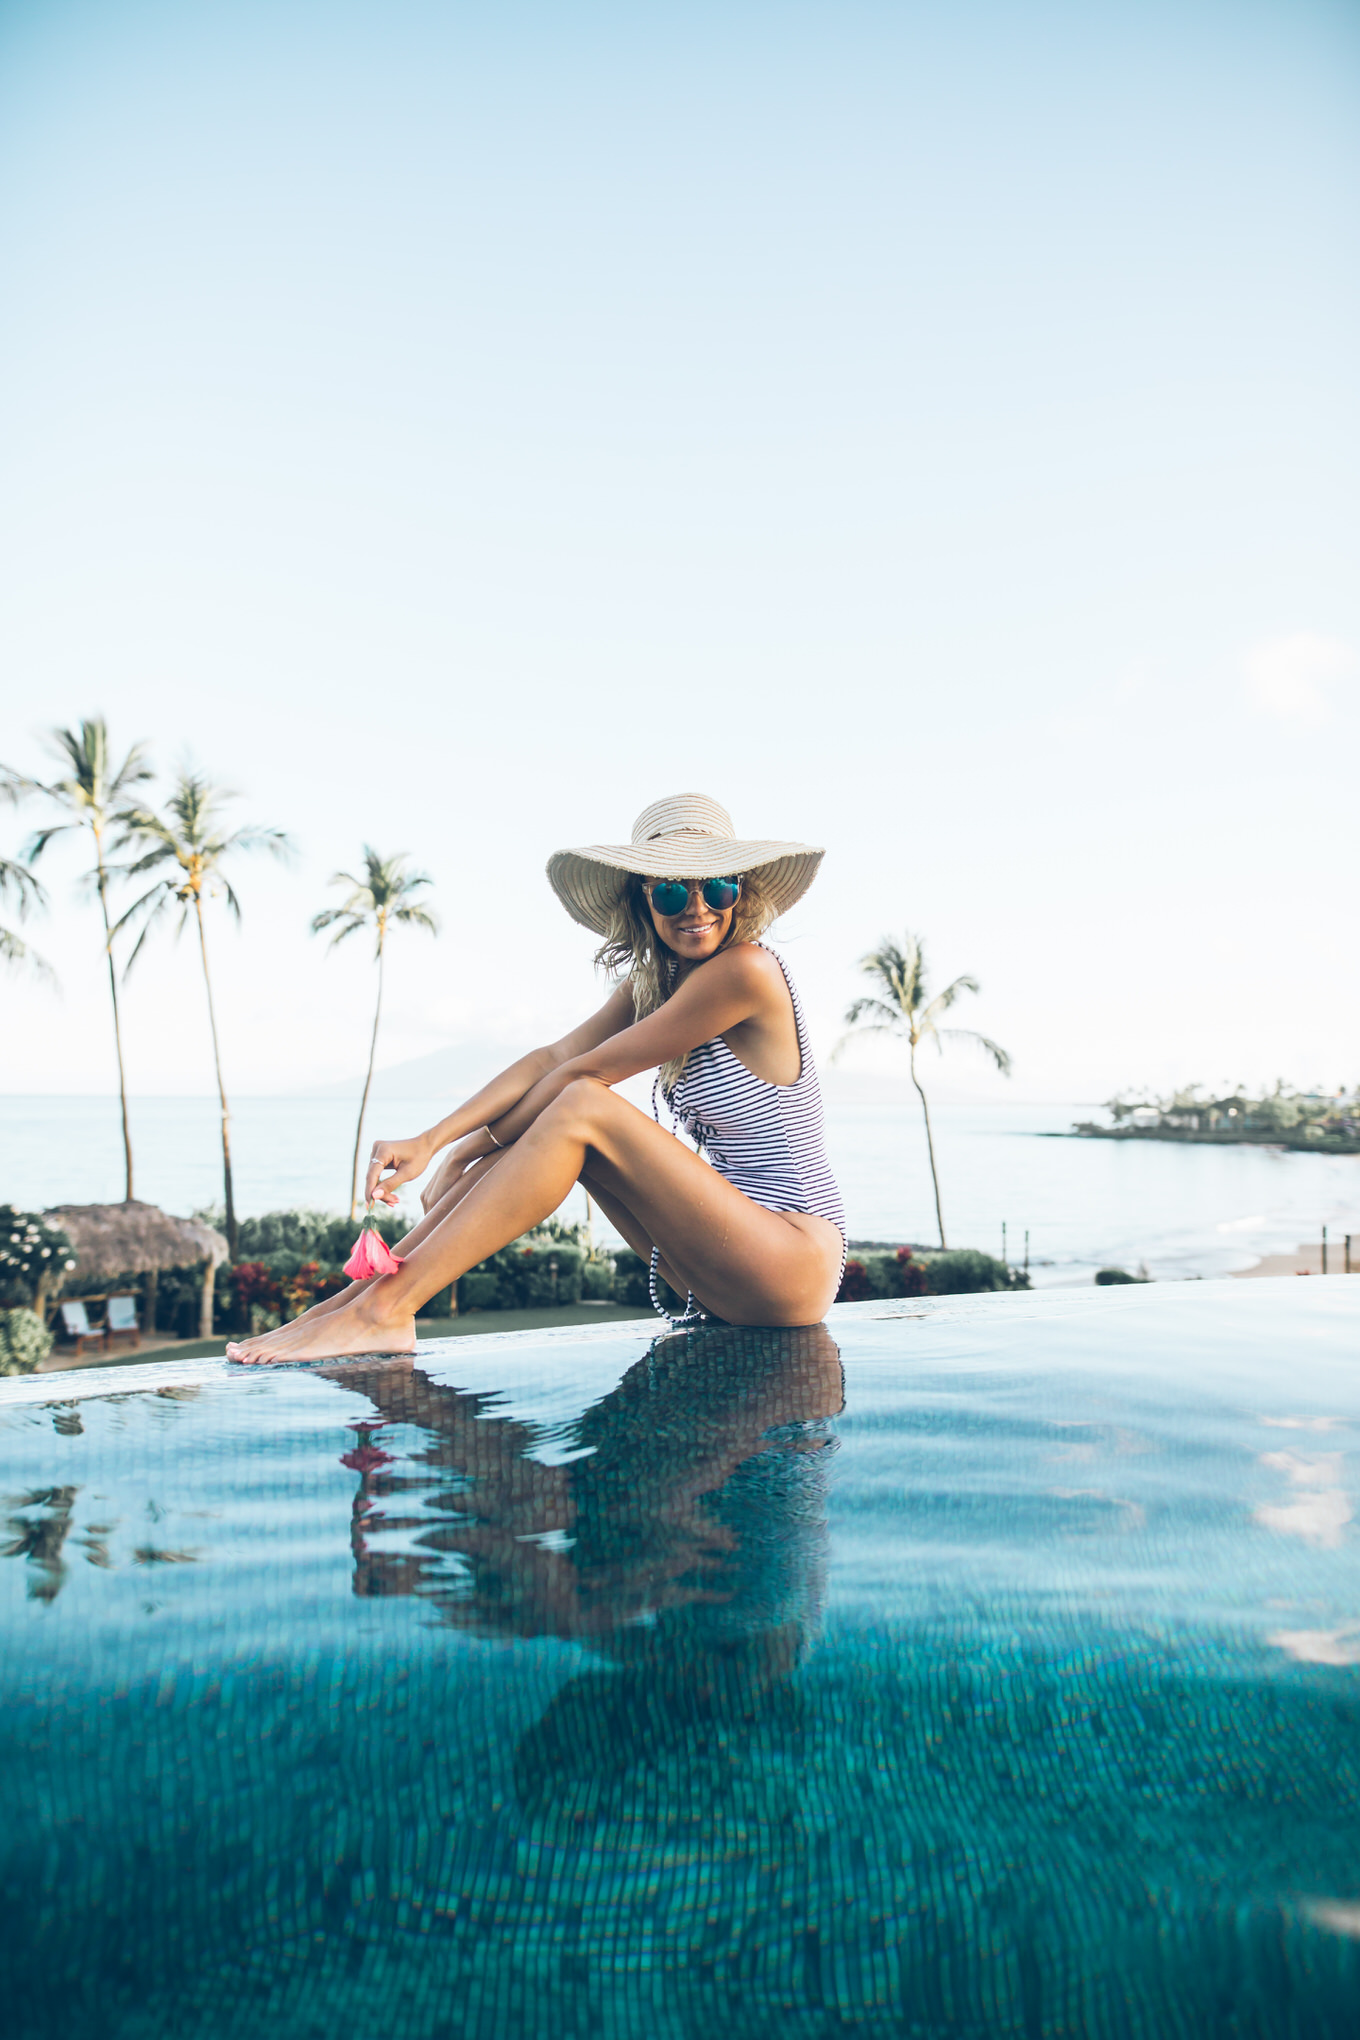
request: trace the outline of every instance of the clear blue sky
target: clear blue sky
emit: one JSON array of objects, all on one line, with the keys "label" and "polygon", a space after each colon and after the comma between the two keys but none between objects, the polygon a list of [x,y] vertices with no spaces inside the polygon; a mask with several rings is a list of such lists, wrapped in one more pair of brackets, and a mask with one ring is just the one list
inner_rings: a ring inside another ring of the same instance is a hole
[{"label": "clear blue sky", "polygon": [[[218,931],[228,1072],[238,1091],[304,1088],[362,1067],[369,1013],[364,955],[327,959],[305,925],[362,841],[409,850],[434,874],[446,932],[395,953],[384,1061],[499,1032],[516,1042],[560,1029],[595,999],[588,944],[547,894],[541,866],[559,844],[621,837],[649,799],[693,785],[725,800],[742,830],[828,844],[824,878],[785,930],[824,1047],[855,984],[854,958],[891,927],[924,929],[941,972],[983,980],[971,1018],[1015,1052],[1014,1096],[1099,1096],[1128,1081],[1360,1078],[1356,878],[1359,12],[1328,0],[1080,0],[1080,4],[335,4],[7,0],[0,8],[0,418],[4,759],[36,768],[41,727],[98,710],[169,765],[187,752],[300,842],[293,873],[242,872],[245,932]],[[93,919],[54,853],[52,916],[32,927],[66,991],[4,981],[4,1089],[107,1090],[113,1080]],[[164,945],[134,976],[127,1021],[133,1084],[142,1092],[209,1088],[206,1035],[191,951]],[[13,854],[25,825],[0,814],[0,854]],[[957,1065],[955,1092],[998,1083]]]}]

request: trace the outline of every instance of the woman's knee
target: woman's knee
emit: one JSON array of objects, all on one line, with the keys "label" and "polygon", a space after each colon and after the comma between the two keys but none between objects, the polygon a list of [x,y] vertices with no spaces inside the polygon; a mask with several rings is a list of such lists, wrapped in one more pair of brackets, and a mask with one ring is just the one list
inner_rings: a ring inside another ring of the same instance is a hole
[{"label": "woman's knee", "polygon": [[571,1080],[543,1116],[550,1116],[558,1123],[566,1123],[587,1128],[599,1124],[616,1101],[610,1088],[598,1079],[583,1076]]}]

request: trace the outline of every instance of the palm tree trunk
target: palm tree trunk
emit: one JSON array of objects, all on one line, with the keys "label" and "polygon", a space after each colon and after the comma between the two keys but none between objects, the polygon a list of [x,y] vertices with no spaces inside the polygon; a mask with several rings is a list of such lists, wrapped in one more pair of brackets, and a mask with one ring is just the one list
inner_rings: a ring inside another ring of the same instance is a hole
[{"label": "palm tree trunk", "polygon": [[924,1117],[941,1250],[946,1250],[947,1246],[931,1124],[926,1094],[916,1074],[915,1061],[915,1043],[910,1047],[910,1068],[911,1078],[920,1098]]},{"label": "palm tree trunk", "polygon": [[219,1042],[208,961],[201,897],[195,895],[195,907],[210,1023],[216,1077],[220,1103],[224,1180],[225,1225],[230,1261],[234,1264],[238,1258],[238,1230],[234,1204],[229,1125],[229,1111],[222,1074]]},{"label": "palm tree trunk", "polygon": [[378,990],[370,1048],[370,1055],[358,1119],[352,1169],[350,1213],[351,1222],[355,1218],[358,1200],[358,1175],[365,1114],[371,1086],[379,1028],[383,991],[384,955],[384,930],[379,935],[377,956],[378,964]]},{"label": "palm tree trunk", "polygon": [[128,1107],[115,967],[111,945],[111,929],[107,900],[107,874],[102,854],[102,832],[95,830],[98,890],[106,937],[105,946],[113,1014],[123,1141],[125,1157],[125,1202],[133,1202],[133,1168]]}]

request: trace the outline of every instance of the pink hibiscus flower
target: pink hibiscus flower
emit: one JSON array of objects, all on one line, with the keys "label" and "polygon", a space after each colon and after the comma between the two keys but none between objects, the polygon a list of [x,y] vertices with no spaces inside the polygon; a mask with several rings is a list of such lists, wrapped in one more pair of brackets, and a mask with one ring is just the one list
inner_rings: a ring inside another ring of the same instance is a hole
[{"label": "pink hibiscus flower", "polygon": [[353,1280],[364,1280],[370,1277],[394,1273],[402,1264],[403,1258],[393,1253],[376,1229],[376,1220],[370,1205],[358,1238],[342,1271]]}]

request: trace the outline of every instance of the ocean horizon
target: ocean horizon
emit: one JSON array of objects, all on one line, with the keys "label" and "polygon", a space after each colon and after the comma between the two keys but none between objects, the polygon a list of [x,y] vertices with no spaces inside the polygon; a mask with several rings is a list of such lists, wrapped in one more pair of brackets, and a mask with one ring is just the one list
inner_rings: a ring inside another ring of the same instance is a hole
[{"label": "ocean horizon", "polygon": [[[1100,1266],[1143,1267],[1158,1280],[1221,1277],[1316,1238],[1325,1223],[1332,1238],[1360,1230],[1360,1159],[1256,1148],[1055,1139],[1093,1111],[1089,1102],[932,1102],[948,1242],[1001,1255],[1019,1265],[1027,1254],[1035,1286],[1089,1282]],[[834,1070],[825,1079],[828,1150],[844,1192],[852,1239],[938,1241],[919,1103],[906,1083]],[[287,1207],[346,1208],[356,1100],[332,1096],[239,1098],[232,1101],[232,1144],[237,1208],[242,1217]],[[23,1209],[118,1200],[123,1191],[123,1163],[116,1097],[0,1095],[0,1200]],[[222,1191],[217,1102],[213,1097],[130,1098],[136,1195],[180,1215],[221,1203]],[[382,1099],[370,1111],[364,1137],[397,1136],[434,1122],[451,1102],[443,1097]],[[576,1191],[561,1210],[568,1220],[584,1217],[584,1199]],[[613,1236],[596,1213],[598,1236]]]}]

